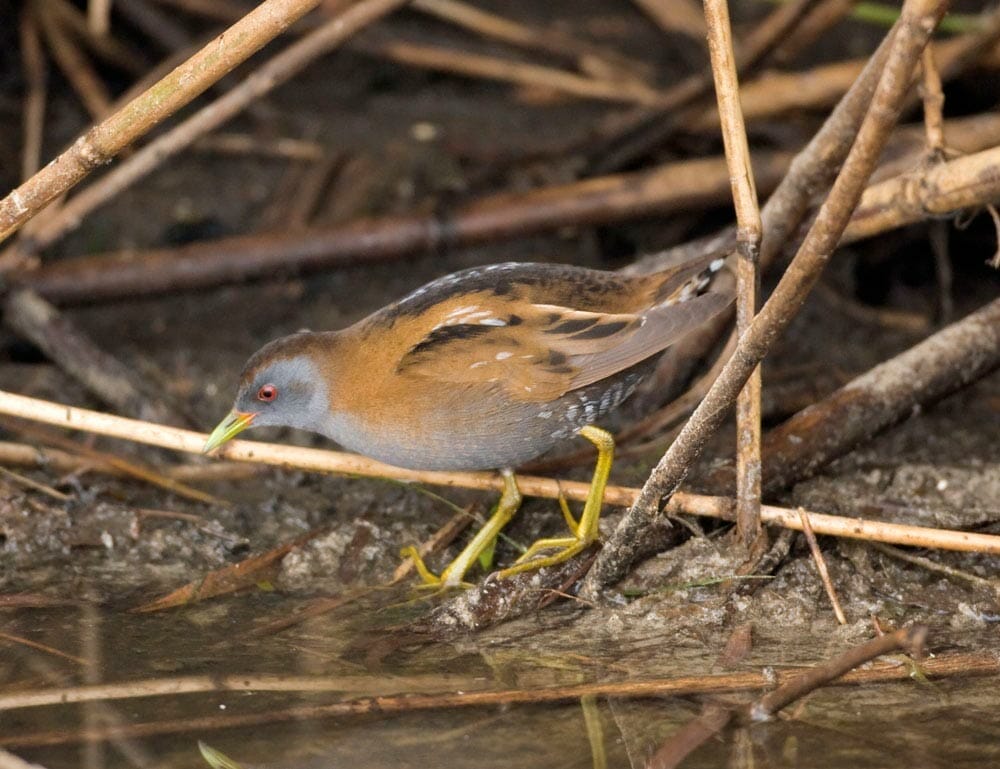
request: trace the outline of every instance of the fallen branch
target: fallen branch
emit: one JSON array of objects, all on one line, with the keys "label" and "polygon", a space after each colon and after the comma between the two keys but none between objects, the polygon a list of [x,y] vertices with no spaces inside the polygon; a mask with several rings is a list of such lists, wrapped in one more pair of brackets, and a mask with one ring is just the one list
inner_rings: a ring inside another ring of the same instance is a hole
[{"label": "fallen branch", "polygon": [[[241,236],[197,243],[180,248],[94,255],[8,275],[10,282],[30,288],[54,302],[86,302],[205,288],[256,278],[390,259],[578,225],[610,222],[718,203],[728,199],[729,185],[725,159],[718,157],[672,163],[644,172],[607,176],[515,194],[507,193],[485,197],[445,214],[396,216],[357,220],[339,227],[293,233]],[[786,170],[791,157],[788,152],[759,153],[754,172],[764,191],[774,188]]]},{"label": "fallen branch", "polygon": [[[30,288],[54,303],[91,302],[206,288],[262,277],[335,268],[363,262],[399,259],[411,254],[497,241],[574,225],[601,224],[675,211],[692,204],[719,204],[726,199],[729,185],[727,168],[721,157],[671,163],[649,171],[609,176],[542,188],[527,193],[490,195],[446,213],[361,219],[337,227],[282,234],[240,236],[197,243],[177,248],[97,254],[7,274],[11,285]],[[991,114],[946,123],[947,144],[974,155],[912,173],[923,148],[923,128],[902,130],[891,166],[907,170],[905,175],[868,187],[841,241],[851,242],[961,207],[978,206],[997,199],[998,174],[992,165],[998,150],[979,151],[1000,143],[1000,118]],[[788,153],[757,153],[753,170],[761,193],[773,189],[790,164]],[[736,246],[734,230],[712,238],[707,248],[729,251]],[[703,247],[698,242],[664,252],[664,256],[700,251]],[[764,209],[765,215],[778,209],[785,196],[775,194]],[[638,269],[647,269],[659,258],[655,254],[638,262]],[[796,240],[793,231],[783,243],[772,242],[772,249]],[[794,199],[797,207],[809,196]],[[805,186],[816,179],[808,175]]]},{"label": "fallen branch", "polygon": [[191,423],[177,408],[155,392],[156,388],[143,380],[138,373],[99,347],[86,335],[60,314],[58,310],[29,290],[19,290],[9,295],[3,305],[3,319],[5,324],[34,344],[54,363],[79,382],[98,400],[120,412],[153,421],[167,421],[180,424]]},{"label": "fallen branch", "polygon": [[773,491],[809,475],[884,429],[911,415],[916,407],[931,403],[1000,367],[1000,298],[860,376],[821,401],[805,409],[768,432],[764,444],[765,487]]}]

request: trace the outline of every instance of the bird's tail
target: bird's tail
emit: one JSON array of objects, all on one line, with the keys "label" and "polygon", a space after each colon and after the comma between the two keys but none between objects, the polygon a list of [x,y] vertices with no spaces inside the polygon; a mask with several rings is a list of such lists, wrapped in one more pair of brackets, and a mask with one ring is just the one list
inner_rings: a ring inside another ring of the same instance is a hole
[{"label": "bird's tail", "polygon": [[655,295],[656,304],[669,306],[690,300],[707,292],[718,274],[724,270],[727,261],[724,255],[716,253],[705,255],[671,267],[655,274],[662,278]]}]

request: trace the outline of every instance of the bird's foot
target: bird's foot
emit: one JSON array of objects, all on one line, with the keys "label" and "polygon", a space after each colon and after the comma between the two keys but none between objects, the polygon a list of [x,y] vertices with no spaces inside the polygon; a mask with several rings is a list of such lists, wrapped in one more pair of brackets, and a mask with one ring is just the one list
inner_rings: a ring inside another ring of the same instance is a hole
[{"label": "bird's foot", "polygon": [[426,586],[440,588],[471,587],[462,578],[485,553],[491,553],[497,536],[519,507],[521,502],[521,496],[512,472],[504,470],[502,474],[504,481],[504,490],[495,510],[483,527],[453,561],[438,576],[432,573],[415,548],[411,546],[403,549],[402,556],[413,558],[416,569]]},{"label": "bird's foot", "polygon": [[[593,426],[587,426],[581,429],[580,434],[592,442],[598,448],[598,456],[588,496],[579,520],[574,518],[564,497],[560,494],[559,503],[568,527],[572,533],[571,537],[541,539],[533,543],[517,560],[514,565],[498,572],[498,577],[506,577],[527,571],[560,564],[572,558],[599,539],[599,517],[605,489],[613,460],[614,440],[610,433]],[[557,549],[554,554],[538,557],[538,553],[551,549]]]},{"label": "bird's foot", "polygon": [[454,568],[458,560],[454,561],[442,571],[440,575],[435,575],[426,564],[416,547],[408,546],[401,549],[400,554],[403,558],[412,558],[415,568],[423,583],[418,587],[427,588],[437,588],[445,590],[456,587],[468,588],[472,585],[461,580],[464,573]]},{"label": "bird's foot", "polygon": [[[504,578],[528,571],[535,570],[556,565],[569,560],[587,548],[594,540],[586,540],[573,537],[551,538],[536,540],[517,560],[513,565],[496,573],[499,578]],[[538,557],[539,552],[558,547],[558,551],[550,555]]]}]

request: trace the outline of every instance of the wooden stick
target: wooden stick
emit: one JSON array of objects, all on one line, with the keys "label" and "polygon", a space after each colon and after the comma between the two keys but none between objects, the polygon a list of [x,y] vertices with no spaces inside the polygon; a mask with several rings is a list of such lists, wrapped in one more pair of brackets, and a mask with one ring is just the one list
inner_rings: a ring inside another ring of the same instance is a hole
[{"label": "wooden stick", "polygon": [[88,0],[87,6],[88,10],[87,17],[89,25],[93,33],[98,36],[104,36],[108,35],[110,28],[111,0]]},{"label": "wooden stick", "polygon": [[92,53],[106,62],[136,77],[142,76],[149,69],[149,62],[145,60],[140,52],[131,48],[120,40],[108,34],[98,34],[89,26],[87,16],[69,0],[46,0],[47,10],[57,17],[61,25]]},{"label": "wooden stick", "polygon": [[[435,485],[501,491],[504,481],[499,474],[486,472],[446,472],[409,470],[386,465],[357,455],[333,451],[234,439],[215,453],[225,459],[294,468],[309,471],[384,478]],[[75,429],[199,455],[207,436],[196,432],[116,416],[0,391],[0,412],[69,429]],[[903,545],[1000,554],[1000,536],[878,522],[809,512],[814,531],[820,534],[886,542]],[[733,520],[733,499],[677,492],[666,510],[673,514],[689,514]],[[534,476],[518,476],[518,485],[524,495],[556,499],[561,495],[569,499],[584,501],[589,493],[589,483],[566,481]],[[761,512],[764,523],[800,530],[802,525],[796,510],[764,505]],[[609,485],[604,496],[608,504],[622,506],[634,504],[640,495],[640,489]]]},{"label": "wooden stick", "polygon": [[943,126],[944,122],[943,117],[944,96],[942,88],[941,78],[937,68],[932,48],[928,47],[923,53],[921,61],[921,70],[922,74],[921,87],[928,152],[935,158],[943,158],[945,150]]},{"label": "wooden stick", "polygon": [[[91,301],[209,287],[293,270],[306,271],[405,256],[409,254],[469,245],[572,225],[613,221],[725,200],[730,195],[725,159],[712,157],[666,164],[646,171],[612,175],[525,192],[488,195],[449,212],[358,219],[336,227],[288,233],[240,236],[192,244],[182,248],[94,255],[10,275],[12,281],[32,288],[51,301]],[[68,203],[64,211],[74,214],[69,220],[63,214],[33,234],[35,245],[45,244],[64,232],[66,224],[91,208],[91,194],[146,151],[140,149],[128,163],[111,172]],[[757,177],[762,189],[772,189],[787,169],[790,155],[784,152],[760,153],[755,159]],[[106,199],[104,191],[96,198]]]},{"label": "wooden stick", "polygon": [[852,10],[857,0],[823,0],[809,10],[798,26],[783,40],[773,53],[773,60],[782,65],[792,62],[798,55],[826,32],[845,18]]},{"label": "wooden stick", "polygon": [[836,617],[839,624],[846,625],[847,621],[834,586],[830,577],[826,562],[808,518],[804,511],[800,509],[799,513],[802,526],[802,531],[806,539],[823,585],[831,602]]},{"label": "wooden stick", "polygon": [[882,655],[902,648],[915,656],[922,653],[927,631],[925,625],[902,629],[890,634],[881,636],[853,648],[836,658],[782,683],[778,688],[762,697],[748,708],[750,719],[754,721],[768,721],[776,712],[810,691],[836,680],[853,669]]},{"label": "wooden stick", "polygon": [[106,352],[49,303],[30,290],[19,290],[11,293],[2,304],[4,323],[20,335],[34,344],[54,363],[76,380],[102,403],[120,412],[154,421],[167,421],[179,424],[190,424],[190,420],[156,391],[155,387],[145,380],[133,369]]},{"label": "wooden stick", "polygon": [[564,31],[547,28],[537,28],[456,0],[412,0],[412,8],[485,37],[494,39],[530,51],[540,51],[574,62],[579,70],[595,78],[636,84],[650,92],[653,90],[640,75],[641,65],[617,51],[610,51],[571,36]]},{"label": "wooden stick", "polygon": [[773,491],[785,487],[790,481],[803,479],[887,427],[908,417],[918,406],[929,403],[989,373],[1000,365],[1000,298],[859,376],[821,401],[805,409],[769,431],[764,442],[765,488]]},{"label": "wooden stick", "polygon": [[[714,74],[719,113],[737,221],[737,277],[736,332],[740,336],[747,330],[757,311],[760,280],[758,264],[762,227],[745,125],[740,105],[739,90],[727,0],[704,0],[712,69]],[[761,486],[761,372],[759,364],[749,376],[737,399],[736,413],[737,503],[737,536],[749,555],[761,553],[766,545],[760,520]]]},{"label": "wooden stick", "polygon": [[425,45],[392,39],[378,41],[356,41],[352,47],[364,53],[377,55],[405,65],[458,74],[470,77],[510,83],[518,85],[544,88],[578,97],[605,101],[652,105],[662,98],[656,90],[635,82],[616,82],[583,76],[561,69],[437,46]]},{"label": "wooden stick", "polygon": [[[664,92],[653,110],[625,117],[596,147],[589,150],[588,155],[593,158],[593,170],[600,172],[616,171],[633,165],[663,143],[681,127],[691,128],[692,121],[702,112],[700,103],[708,96],[714,82],[711,71],[702,71],[685,78]],[[737,68],[744,74],[757,67],[767,54],[798,21],[809,0],[794,0],[774,10],[747,35],[738,55]],[[711,119],[717,121],[717,110],[713,107],[703,112]],[[671,13],[678,4],[676,0],[668,4]]]}]

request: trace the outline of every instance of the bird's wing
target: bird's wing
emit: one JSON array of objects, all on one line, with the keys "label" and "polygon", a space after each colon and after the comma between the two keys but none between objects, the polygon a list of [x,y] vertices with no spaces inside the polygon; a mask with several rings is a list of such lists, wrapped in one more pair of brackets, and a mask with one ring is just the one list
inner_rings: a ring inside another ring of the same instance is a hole
[{"label": "bird's wing", "polygon": [[575,349],[570,357],[570,361],[578,370],[571,383],[571,389],[582,387],[600,380],[632,366],[664,350],[726,309],[733,301],[733,296],[720,293],[709,292],[678,303],[662,304],[652,308],[640,317],[640,323],[623,330],[604,340],[594,340],[603,343],[591,344],[588,349]]},{"label": "bird's wing", "polygon": [[396,369],[401,373],[457,383],[491,383],[508,391],[512,397],[522,400],[544,402],[617,373],[657,353],[725,308],[732,299],[710,293],[676,304],[657,306],[642,314],[614,314],[582,311],[555,305],[518,303],[516,315],[498,307],[481,317],[453,314],[454,322],[436,324],[403,354]]}]

